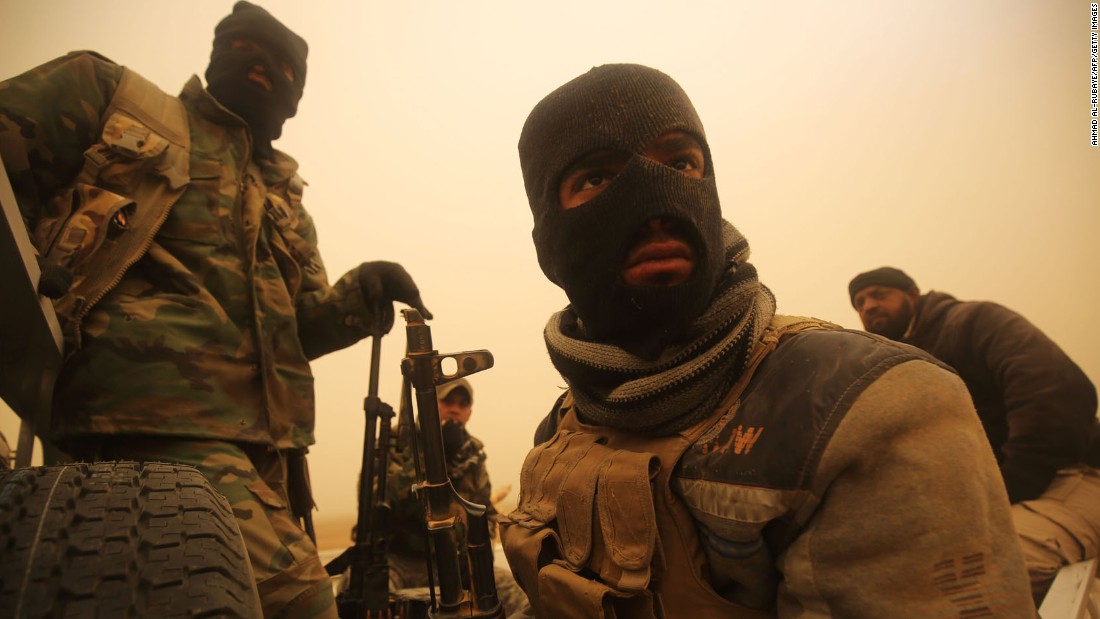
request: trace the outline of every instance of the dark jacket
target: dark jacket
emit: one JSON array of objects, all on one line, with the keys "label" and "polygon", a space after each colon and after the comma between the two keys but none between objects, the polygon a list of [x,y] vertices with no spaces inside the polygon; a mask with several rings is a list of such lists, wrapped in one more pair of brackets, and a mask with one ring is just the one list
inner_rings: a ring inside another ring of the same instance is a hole
[{"label": "dark jacket", "polygon": [[1100,423],[1097,419],[1097,391],[1089,379],[1058,345],[1019,314],[992,302],[960,302],[948,294],[932,291],[919,298],[913,326],[905,341],[926,351],[955,369],[966,384],[997,459],[1012,503],[1036,498],[1048,487],[1057,470],[1073,464],[1096,459],[1088,454],[1100,448]]}]

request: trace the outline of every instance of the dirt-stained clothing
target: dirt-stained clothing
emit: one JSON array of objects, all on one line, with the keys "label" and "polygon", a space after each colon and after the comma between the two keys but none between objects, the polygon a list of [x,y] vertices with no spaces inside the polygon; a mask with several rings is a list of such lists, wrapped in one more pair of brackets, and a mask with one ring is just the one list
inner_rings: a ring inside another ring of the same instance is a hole
[{"label": "dirt-stained clothing", "polygon": [[[317,233],[301,201],[304,185],[293,159],[277,150],[270,159],[254,161],[249,127],[204,90],[198,77],[191,77],[178,98],[167,95],[134,73],[92,52],[74,52],[0,83],[0,149],[31,236],[46,262],[70,269],[74,277],[70,292],[54,302],[65,337],[65,361],[55,388],[51,435],[73,456],[90,457],[91,446],[116,435],[115,446],[129,441],[152,459],[171,460],[143,448],[148,436],[183,440],[154,442],[160,445],[211,445],[213,459],[225,444],[246,454],[304,448],[314,442],[314,392],[309,360],[350,345],[366,335],[374,316],[364,303],[354,270],[331,286],[317,248]],[[236,511],[258,576],[269,565],[290,565],[268,552],[283,545],[275,535],[247,533],[257,510]],[[277,594],[264,605],[310,595],[314,585],[288,566]],[[210,481],[232,500],[239,488],[215,475]],[[199,451],[191,458],[201,463],[206,455]]]},{"label": "dirt-stained clothing", "polygon": [[[501,518],[502,536],[511,566],[539,616],[604,617],[882,618],[1036,617],[1004,493],[992,456],[960,380],[917,350],[862,333],[811,328],[779,338],[776,319],[754,351],[752,365],[712,416],[682,431],[658,438],[583,422],[568,396],[540,429],[540,441],[523,466],[518,510]],[[962,458],[979,466],[960,476],[954,463]]]},{"label": "dirt-stained clothing", "polygon": [[916,305],[913,323],[903,341],[921,348],[955,369],[966,385],[1001,469],[1037,601],[1042,599],[1059,568],[1100,555],[1100,469],[1100,423],[1097,419],[1097,392],[1091,381],[1057,344],[1020,314],[993,302],[962,302],[948,294],[932,291],[921,296]]}]

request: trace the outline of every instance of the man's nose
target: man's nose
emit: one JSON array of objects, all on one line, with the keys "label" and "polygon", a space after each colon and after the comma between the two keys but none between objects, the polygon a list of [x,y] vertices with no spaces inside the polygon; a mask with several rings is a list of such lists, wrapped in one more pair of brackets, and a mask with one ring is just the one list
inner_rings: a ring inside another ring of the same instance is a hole
[{"label": "man's nose", "polygon": [[670,234],[675,224],[670,218],[662,216],[648,220],[644,225],[651,233],[663,234],[667,235]]}]

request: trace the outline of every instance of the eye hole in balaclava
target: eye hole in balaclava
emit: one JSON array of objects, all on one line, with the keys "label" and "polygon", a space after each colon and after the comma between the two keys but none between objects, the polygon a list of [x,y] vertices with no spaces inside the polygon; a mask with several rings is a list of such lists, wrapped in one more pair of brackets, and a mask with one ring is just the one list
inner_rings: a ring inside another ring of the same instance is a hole
[{"label": "eye hole in balaclava", "polygon": [[[279,137],[285,120],[295,115],[304,88],[308,47],[304,40],[285,26],[264,9],[244,0],[240,0],[234,6],[233,12],[216,26],[210,63],[205,73],[209,91],[220,103],[243,119],[249,126],[253,139],[254,155],[258,158],[270,157],[272,151],[271,142]],[[258,65],[271,90],[249,77]]]},{"label": "eye hole in balaclava", "polygon": [[[619,64],[598,66],[549,94],[530,113],[521,135],[518,153],[534,221],[533,236],[540,265],[548,278],[565,290],[588,338],[623,343],[641,338],[665,342],[678,336],[707,306],[727,263],[722,241],[722,218],[708,147],[701,122],[683,90],[668,76],[647,66]],[[653,218],[673,219],[697,252],[697,264],[688,280],[672,286],[631,286],[620,277],[624,254],[638,231]],[[603,150],[631,153],[629,161],[600,194],[576,208],[562,209],[559,197],[560,180],[572,164],[589,153]],[[704,177],[696,179],[640,155],[659,136],[676,131],[685,133],[697,139],[705,154]]]}]

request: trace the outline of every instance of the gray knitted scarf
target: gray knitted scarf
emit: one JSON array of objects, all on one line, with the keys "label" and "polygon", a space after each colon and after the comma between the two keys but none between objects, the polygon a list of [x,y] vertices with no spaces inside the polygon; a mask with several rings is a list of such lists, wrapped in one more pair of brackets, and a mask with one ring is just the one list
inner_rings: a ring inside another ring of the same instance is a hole
[{"label": "gray knitted scarf", "polygon": [[642,359],[612,344],[586,340],[575,314],[568,308],[553,315],[545,328],[544,336],[552,362],[567,382],[582,418],[588,422],[655,436],[670,434],[691,426],[713,411],[740,375],[753,348],[775,313],[775,296],[758,280],[755,268],[747,262],[749,249],[746,239],[729,222],[724,222],[723,236],[728,268],[721,280],[706,311],[696,319],[682,337],[670,345],[653,362]]}]

